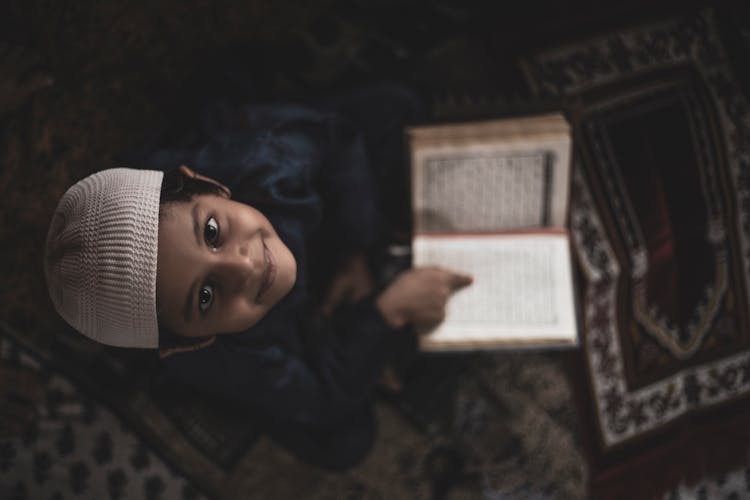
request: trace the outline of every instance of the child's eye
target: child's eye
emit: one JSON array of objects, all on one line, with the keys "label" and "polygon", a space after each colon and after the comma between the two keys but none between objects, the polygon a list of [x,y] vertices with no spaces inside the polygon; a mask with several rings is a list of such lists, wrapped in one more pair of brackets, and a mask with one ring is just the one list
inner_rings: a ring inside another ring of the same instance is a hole
[{"label": "child's eye", "polygon": [[198,293],[199,307],[202,313],[208,310],[212,304],[214,292],[212,285],[204,284],[200,289]]},{"label": "child's eye", "polygon": [[219,237],[220,231],[218,223],[214,217],[210,217],[207,221],[204,230],[204,240],[210,247],[215,248],[218,244]]}]

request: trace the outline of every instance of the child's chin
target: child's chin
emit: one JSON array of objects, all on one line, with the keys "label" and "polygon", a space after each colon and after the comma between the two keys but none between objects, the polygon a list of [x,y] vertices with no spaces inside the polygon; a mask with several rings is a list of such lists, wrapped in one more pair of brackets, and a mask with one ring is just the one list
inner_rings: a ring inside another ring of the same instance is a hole
[{"label": "child's chin", "polygon": [[274,294],[274,304],[278,302],[288,295],[292,289],[296,281],[296,273],[284,273],[284,275],[278,276],[276,286],[277,284],[277,289]]}]

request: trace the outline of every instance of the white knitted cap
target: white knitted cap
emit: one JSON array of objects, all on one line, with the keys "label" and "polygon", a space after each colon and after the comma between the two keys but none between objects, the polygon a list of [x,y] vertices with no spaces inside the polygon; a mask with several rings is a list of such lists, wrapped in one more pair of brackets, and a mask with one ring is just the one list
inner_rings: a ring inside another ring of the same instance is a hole
[{"label": "white knitted cap", "polygon": [[54,213],[46,241],[44,270],[52,302],[60,315],[78,331],[96,341],[113,346],[152,348],[158,347],[158,331],[156,309],[156,282],[160,191],[164,172],[121,168],[114,168],[95,173],[73,185],[62,197]]}]

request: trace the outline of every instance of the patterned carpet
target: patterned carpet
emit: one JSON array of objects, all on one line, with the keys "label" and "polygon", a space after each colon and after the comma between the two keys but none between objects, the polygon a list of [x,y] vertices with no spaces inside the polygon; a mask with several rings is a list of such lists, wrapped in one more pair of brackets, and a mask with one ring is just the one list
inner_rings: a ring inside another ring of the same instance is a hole
[{"label": "patterned carpet", "polygon": [[610,498],[651,497],[683,480],[693,481],[746,462],[750,446],[746,422],[750,415],[748,294],[750,225],[748,177],[750,116],[746,99],[720,35],[720,18],[710,9],[614,32],[532,55],[524,62],[531,83],[539,94],[563,99],[576,129],[577,159],[570,221],[581,271],[584,338],[581,384],[592,468],[592,495]]}]

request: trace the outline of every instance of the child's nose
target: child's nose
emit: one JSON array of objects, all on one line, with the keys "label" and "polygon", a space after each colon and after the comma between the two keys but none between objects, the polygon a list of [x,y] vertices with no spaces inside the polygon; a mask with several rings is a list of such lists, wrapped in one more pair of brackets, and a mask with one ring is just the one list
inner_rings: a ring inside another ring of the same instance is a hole
[{"label": "child's nose", "polygon": [[255,280],[260,279],[263,270],[262,263],[258,259],[254,258],[247,245],[238,245],[233,251],[224,253],[219,262],[219,268],[230,289],[240,292],[246,290],[251,287]]}]

